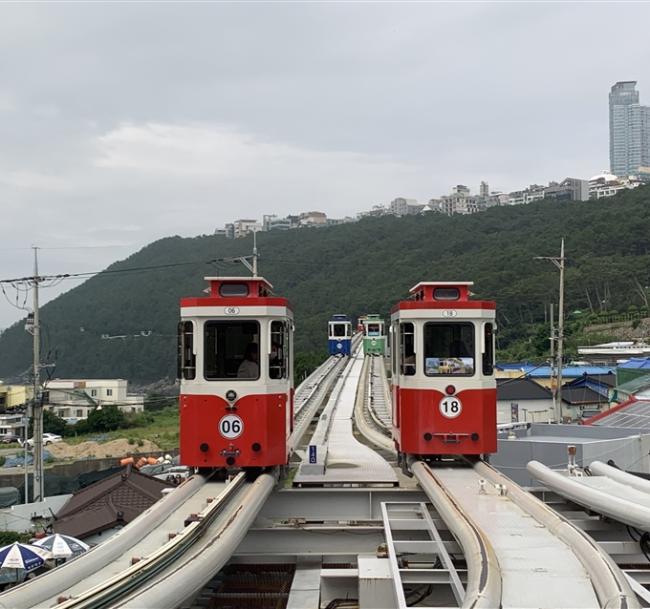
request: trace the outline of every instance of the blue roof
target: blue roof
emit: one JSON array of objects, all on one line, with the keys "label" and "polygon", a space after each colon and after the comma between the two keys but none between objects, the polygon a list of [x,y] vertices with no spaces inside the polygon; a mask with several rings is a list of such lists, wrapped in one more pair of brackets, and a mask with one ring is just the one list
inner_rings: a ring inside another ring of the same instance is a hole
[{"label": "blue roof", "polygon": [[[550,366],[538,366],[526,363],[514,364],[497,365],[497,369],[508,370],[521,370],[523,375],[533,378],[546,378],[551,376],[551,370]],[[564,366],[562,372],[563,378],[574,377],[579,377],[585,374],[592,375],[601,375],[614,373],[616,367],[596,366]]]},{"label": "blue roof", "polygon": [[619,368],[630,369],[650,369],[650,358],[630,358],[627,362],[623,363],[618,366]]}]

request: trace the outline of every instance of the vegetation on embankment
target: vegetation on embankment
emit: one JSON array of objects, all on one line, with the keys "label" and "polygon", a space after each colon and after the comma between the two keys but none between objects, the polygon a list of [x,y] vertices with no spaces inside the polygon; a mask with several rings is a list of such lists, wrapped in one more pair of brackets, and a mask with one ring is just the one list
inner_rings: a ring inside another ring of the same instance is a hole
[{"label": "vegetation on embankment", "polygon": [[[494,208],[471,216],[447,217],[433,212],[425,216],[368,218],[355,223],[324,228],[259,234],[260,272],[274,284],[276,292],[290,297],[296,315],[296,349],[298,365],[306,372],[325,352],[327,319],[332,313],[345,312],[355,317],[373,311],[387,316],[393,303],[406,295],[410,286],[421,280],[473,280],[476,296],[498,301],[498,345],[500,358],[538,357],[547,350],[548,328],[543,324],[549,303],[557,300],[558,272],[550,262],[533,260],[535,256],[558,256],[561,236],[566,237],[566,310],[570,320],[569,331],[585,327],[578,318],[625,312],[632,306],[646,310],[650,280],[650,187],[642,187],[607,199],[582,203],[542,201],[523,206]],[[176,338],[179,298],[188,295],[200,295],[205,286],[203,276],[215,274],[241,274],[241,268],[209,260],[251,253],[252,239],[233,240],[207,235],[194,238],[168,237],[152,244],[43,307],[43,358],[56,364],[56,377],[120,377],[142,382],[175,377]],[[31,365],[31,340],[19,322],[0,335],[0,378],[17,377]]]}]

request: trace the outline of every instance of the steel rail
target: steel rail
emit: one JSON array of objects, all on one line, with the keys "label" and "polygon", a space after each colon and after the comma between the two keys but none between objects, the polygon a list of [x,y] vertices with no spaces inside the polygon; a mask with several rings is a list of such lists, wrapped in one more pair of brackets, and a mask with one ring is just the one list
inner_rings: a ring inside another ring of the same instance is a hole
[{"label": "steel rail", "polygon": [[421,461],[413,461],[410,465],[411,471],[439,514],[462,547],[467,565],[467,583],[462,609],[492,609],[501,607],[502,583],[500,568],[495,552],[489,540],[483,532],[472,520],[447,490],[428,465]]},{"label": "steel rail", "polygon": [[315,415],[334,384],[344,369],[349,358],[334,358],[334,365],[328,368],[326,373],[321,376],[317,383],[312,389],[302,408],[294,415],[294,427],[288,442],[289,448],[291,452],[295,451]]},{"label": "steel rail", "polygon": [[295,405],[294,412],[294,416],[298,415],[304,406],[312,397],[317,390],[320,384],[337,364],[338,360],[335,356],[330,356],[307,377],[296,389],[294,399]]},{"label": "steel rail", "polygon": [[565,476],[536,461],[530,461],[527,466],[529,474],[557,493],[590,510],[641,530],[650,532],[650,508],[645,497],[646,504],[637,503],[623,497],[615,496],[602,490],[580,483],[578,478]]},{"label": "steel rail", "polygon": [[[508,491],[508,495],[519,507],[545,526],[554,535],[569,546],[580,561],[590,577],[594,590],[602,608],[611,609],[634,609],[641,607],[625,576],[610,556],[601,548],[599,544],[583,531],[545,504],[532,494],[525,491],[511,480],[484,462],[479,462],[473,467],[479,474],[493,483],[504,485]],[[546,468],[533,460],[527,467],[532,476],[539,479],[539,470],[533,464]]]},{"label": "steel rail", "polygon": [[[367,379],[367,385],[370,390],[367,396],[367,410],[377,428],[383,433],[390,436],[391,432],[390,425],[383,421],[376,411],[374,404],[377,397],[380,397],[386,403],[390,402],[386,385],[387,384],[383,367],[383,358],[379,359],[373,356],[370,360],[370,368]],[[380,375],[375,374],[375,364],[380,361]],[[380,376],[380,387],[376,388],[374,380],[375,376]]]},{"label": "steel rail", "polygon": [[240,472],[217,498],[209,504],[198,516],[198,520],[192,522],[179,533],[160,548],[148,557],[138,562],[111,578],[75,597],[58,604],[56,609],[98,609],[108,606],[117,599],[122,597],[135,588],[142,585],[178,559],[202,536],[219,514],[223,512],[231,501],[233,496],[240,490],[245,483],[245,472]]},{"label": "steel rail", "polygon": [[197,595],[200,591],[224,566],[238,547],[274,488],[277,478],[277,470],[272,473],[261,474],[254,482],[246,486],[237,493],[227,507],[209,529],[196,546],[164,570],[155,578],[130,596],[112,605],[113,608],[134,609],[174,609],[187,600]]},{"label": "steel rail", "polygon": [[605,476],[632,488],[646,493],[650,493],[650,480],[648,480],[603,463],[599,461],[594,461],[588,466],[591,472],[596,475]]},{"label": "steel rail", "polygon": [[370,442],[376,446],[392,453],[396,453],[393,441],[385,435],[384,429],[376,418],[372,416],[372,411],[370,407],[368,393],[374,389],[374,385],[371,385],[370,380],[372,373],[370,358],[366,357],[364,363],[361,375],[354,411],[354,418],[355,424],[360,433]]},{"label": "steel rail", "polygon": [[48,572],[0,594],[0,609],[26,609],[30,607],[42,607],[44,602],[62,593],[120,557],[158,526],[161,522],[175,511],[181,508],[184,502],[201,488],[207,480],[201,476],[192,476],[171,492],[166,495],[106,541],[88,552]]}]

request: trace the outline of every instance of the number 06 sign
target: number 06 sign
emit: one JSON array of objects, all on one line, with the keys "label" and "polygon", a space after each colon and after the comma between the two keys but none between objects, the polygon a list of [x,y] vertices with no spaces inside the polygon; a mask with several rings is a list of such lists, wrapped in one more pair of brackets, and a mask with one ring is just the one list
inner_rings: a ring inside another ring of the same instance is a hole
[{"label": "number 06 sign", "polygon": [[462,402],[458,397],[454,396],[446,396],[440,401],[439,406],[440,413],[445,417],[451,419],[458,417],[462,411]]},{"label": "number 06 sign", "polygon": [[243,422],[239,416],[235,415],[226,415],[219,422],[219,432],[221,436],[227,439],[234,439],[240,436],[243,431]]}]

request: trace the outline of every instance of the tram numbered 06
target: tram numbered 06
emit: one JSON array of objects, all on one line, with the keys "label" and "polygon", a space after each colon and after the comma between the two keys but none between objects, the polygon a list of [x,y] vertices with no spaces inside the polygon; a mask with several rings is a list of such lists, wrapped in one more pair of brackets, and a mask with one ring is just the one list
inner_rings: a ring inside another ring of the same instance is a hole
[{"label": "tram numbered 06", "polygon": [[209,293],[207,297],[181,299],[181,320],[179,326],[178,374],[181,380],[180,403],[180,462],[185,465],[209,469],[258,469],[287,464],[288,460],[288,440],[293,424],[293,315],[287,299],[271,295],[271,283],[260,277],[208,277]]}]

